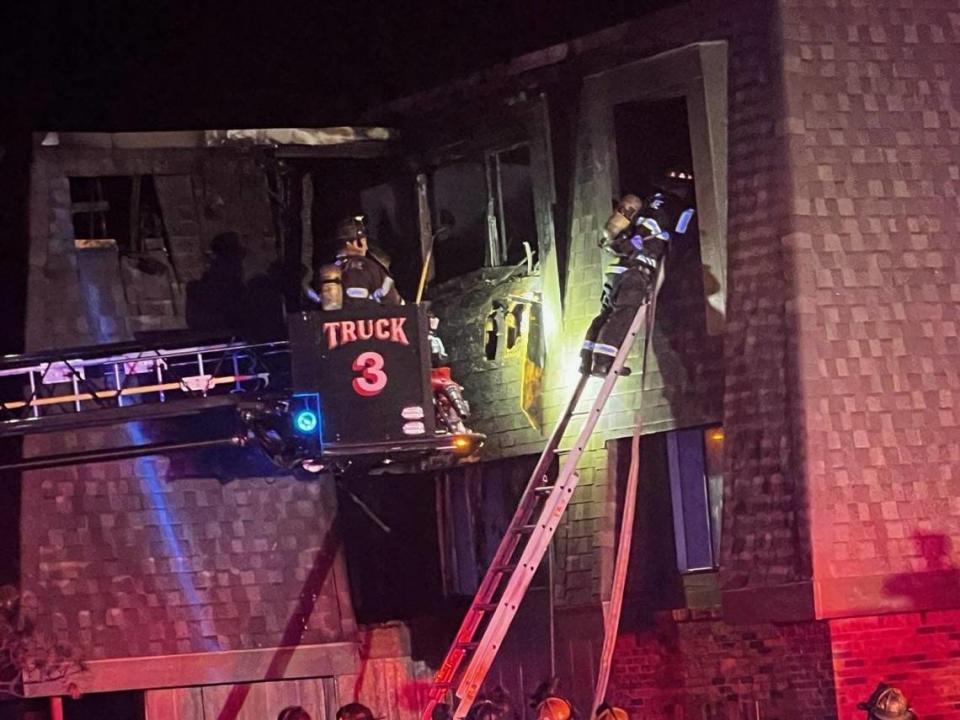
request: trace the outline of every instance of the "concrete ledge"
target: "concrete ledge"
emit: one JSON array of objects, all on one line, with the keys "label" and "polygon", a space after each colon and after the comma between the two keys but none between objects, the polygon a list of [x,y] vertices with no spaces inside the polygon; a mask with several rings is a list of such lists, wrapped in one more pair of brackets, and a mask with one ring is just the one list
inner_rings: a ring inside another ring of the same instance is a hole
[{"label": "concrete ledge", "polygon": [[816,610],[812,580],[766,587],[757,587],[722,591],[722,602],[723,618],[727,623],[738,624],[769,622],[798,622],[816,619]]},{"label": "concrete ledge", "polygon": [[343,642],[318,645],[130,658],[91,661],[86,663],[84,671],[57,680],[23,683],[26,697],[66,695],[71,684],[82,693],[90,693],[252,682],[285,679],[328,677],[358,672],[359,664],[357,644]]},{"label": "concrete ledge", "polygon": [[816,584],[817,616],[824,619],[948,609],[960,607],[960,569],[946,568],[940,570],[912,573],[876,575],[829,579],[817,579]]}]

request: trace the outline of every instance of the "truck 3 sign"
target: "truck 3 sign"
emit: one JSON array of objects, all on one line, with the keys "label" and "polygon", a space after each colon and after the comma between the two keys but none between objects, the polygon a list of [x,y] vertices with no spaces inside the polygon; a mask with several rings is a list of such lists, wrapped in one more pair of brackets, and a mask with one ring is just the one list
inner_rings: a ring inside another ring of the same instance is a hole
[{"label": "truck 3 sign", "polygon": [[433,436],[435,427],[429,378],[429,355],[425,314],[416,306],[384,307],[371,302],[367,308],[327,312],[319,311],[294,314],[288,318],[294,389],[296,393],[318,393],[322,420],[322,439],[324,443],[351,444],[379,443]]}]

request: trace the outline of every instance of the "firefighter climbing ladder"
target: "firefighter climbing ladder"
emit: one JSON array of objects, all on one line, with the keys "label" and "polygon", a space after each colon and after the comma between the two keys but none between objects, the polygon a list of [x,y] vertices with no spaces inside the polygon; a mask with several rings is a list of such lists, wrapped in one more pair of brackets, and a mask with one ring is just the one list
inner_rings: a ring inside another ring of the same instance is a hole
[{"label": "firefighter climbing ladder", "polygon": [[[422,719],[431,720],[434,709],[452,689],[460,701],[454,712],[455,720],[463,719],[471,708],[525,594],[557,528],[579,479],[576,468],[636,338],[644,328],[653,307],[652,303],[639,308],[591,407],[585,414],[576,412],[588,378],[581,376],[543,451],[522,495],[517,509],[492,560],[457,634],[435,678]],[[554,482],[550,484],[549,471],[554,459],[563,453],[559,446],[572,418],[579,414],[584,415],[584,421],[573,445],[567,452]],[[457,680],[460,669],[466,661],[466,668]]]}]

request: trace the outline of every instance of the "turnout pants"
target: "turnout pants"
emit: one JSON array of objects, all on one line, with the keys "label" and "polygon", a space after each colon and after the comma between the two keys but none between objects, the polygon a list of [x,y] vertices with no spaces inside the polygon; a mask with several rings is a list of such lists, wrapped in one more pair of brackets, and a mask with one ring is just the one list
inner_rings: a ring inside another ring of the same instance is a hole
[{"label": "turnout pants", "polygon": [[611,268],[605,277],[600,313],[593,320],[587,332],[581,355],[585,372],[589,372],[588,363],[610,363],[624,340],[634,317],[640,306],[650,301],[655,287],[655,269],[646,265],[618,265]]}]

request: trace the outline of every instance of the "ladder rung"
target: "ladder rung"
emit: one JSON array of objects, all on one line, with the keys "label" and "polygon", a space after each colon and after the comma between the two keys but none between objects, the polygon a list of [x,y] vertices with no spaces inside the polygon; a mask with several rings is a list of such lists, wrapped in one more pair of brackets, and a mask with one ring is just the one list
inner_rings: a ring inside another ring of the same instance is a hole
[{"label": "ladder rung", "polygon": [[478,603],[474,604],[472,609],[484,612],[490,612],[496,609],[499,603]]},{"label": "ladder rung", "polygon": [[542,485],[535,488],[534,492],[538,494],[548,494],[552,492],[556,486],[554,485]]},{"label": "ladder rung", "polygon": [[474,650],[479,646],[479,642],[473,641],[472,642],[462,643],[456,643],[455,646],[457,649],[466,650]]},{"label": "ladder rung", "polygon": [[491,571],[503,574],[510,573],[516,570],[517,564],[507,564],[492,566]]},{"label": "ladder rung", "polygon": [[537,524],[529,524],[518,527],[515,531],[515,533],[520,534],[530,534],[537,528]]}]

